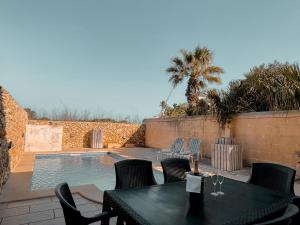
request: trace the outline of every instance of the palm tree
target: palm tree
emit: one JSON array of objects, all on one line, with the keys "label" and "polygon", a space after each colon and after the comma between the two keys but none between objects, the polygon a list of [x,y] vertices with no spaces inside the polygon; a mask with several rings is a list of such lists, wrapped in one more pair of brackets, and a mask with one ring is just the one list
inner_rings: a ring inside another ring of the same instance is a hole
[{"label": "palm tree", "polygon": [[188,104],[188,108],[192,108],[196,106],[202,89],[206,87],[208,83],[221,83],[221,78],[217,75],[224,73],[224,70],[220,67],[214,66],[212,65],[213,59],[213,54],[208,48],[204,48],[196,47],[194,52],[189,51],[185,50],[181,50],[182,57],[174,57],[172,60],[172,65],[166,70],[170,75],[169,82],[171,82],[174,88],[185,80],[185,78],[188,78],[188,82],[186,92],[185,94],[187,98]]}]

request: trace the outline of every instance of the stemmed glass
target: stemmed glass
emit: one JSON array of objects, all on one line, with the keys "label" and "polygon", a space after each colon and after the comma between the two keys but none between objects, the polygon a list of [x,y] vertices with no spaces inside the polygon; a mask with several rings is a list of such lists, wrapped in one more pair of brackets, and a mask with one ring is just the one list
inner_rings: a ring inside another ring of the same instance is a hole
[{"label": "stemmed glass", "polygon": [[218,181],[218,175],[216,174],[212,174],[212,176],[211,177],[214,188],[214,191],[210,193],[212,194],[210,195],[217,196],[218,196],[218,193],[216,191],[216,185]]},{"label": "stemmed glass", "polygon": [[217,193],[220,195],[224,195],[224,191],[223,193],[221,187],[224,180],[224,176],[219,172],[217,176],[218,176],[218,181],[220,185],[220,189]]}]

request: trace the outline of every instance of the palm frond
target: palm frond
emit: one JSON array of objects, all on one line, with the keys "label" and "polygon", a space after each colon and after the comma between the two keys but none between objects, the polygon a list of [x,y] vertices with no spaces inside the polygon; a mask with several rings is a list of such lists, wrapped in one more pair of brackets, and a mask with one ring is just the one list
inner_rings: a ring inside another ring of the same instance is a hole
[{"label": "palm frond", "polygon": [[179,71],[177,67],[172,66],[168,68],[167,67],[166,72],[171,73],[178,73]]},{"label": "palm frond", "polygon": [[282,74],[292,80],[300,82],[300,69],[298,64],[291,64],[293,65],[288,65],[284,68],[282,73],[284,73]]},{"label": "palm frond", "polygon": [[170,79],[169,77],[169,82],[171,83],[174,88],[183,81],[184,77],[182,74],[178,73],[171,75]]},{"label": "palm frond", "polygon": [[213,83],[220,84],[221,82],[221,81],[220,77],[212,76],[207,76],[206,79],[209,83]]},{"label": "palm frond", "polygon": [[179,57],[175,57],[172,59],[172,63],[177,66],[183,66],[184,62],[183,64],[182,58],[181,60]]},{"label": "palm frond", "polygon": [[194,53],[195,58],[200,62],[201,62],[201,64],[207,65],[211,64],[212,60],[212,55],[211,51],[207,48],[206,47],[202,48],[198,46],[195,50]]},{"label": "palm frond", "polygon": [[194,59],[194,56],[192,52],[182,49],[181,51],[180,49],[182,56],[183,54],[184,63],[185,61],[186,65],[188,65],[192,63],[193,63]]},{"label": "palm frond", "polygon": [[203,73],[206,74],[223,74],[224,72],[223,68],[216,66],[211,66],[207,67]]}]

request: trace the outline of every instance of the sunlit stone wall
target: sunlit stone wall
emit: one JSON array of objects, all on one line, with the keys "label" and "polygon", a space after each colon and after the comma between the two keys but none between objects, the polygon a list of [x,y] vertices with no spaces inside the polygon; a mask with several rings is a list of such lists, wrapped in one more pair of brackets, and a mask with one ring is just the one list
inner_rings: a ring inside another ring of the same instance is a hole
[{"label": "sunlit stone wall", "polygon": [[0,189],[5,182],[8,176],[10,169],[14,168],[18,162],[21,156],[24,151],[24,143],[25,127],[28,121],[27,112],[21,107],[17,103],[4,88],[0,87]]},{"label": "sunlit stone wall", "polygon": [[210,147],[212,143],[214,143],[217,138],[225,135],[224,131],[220,127],[217,121],[210,117],[198,116],[193,117],[187,117],[167,118],[147,119],[143,120],[146,127],[145,143],[147,147],[161,148],[168,149],[172,143],[176,138],[184,138],[184,146],[186,150],[188,147],[189,138],[197,138],[201,139],[201,149],[202,155],[206,157],[210,157]]},{"label": "sunlit stone wall", "polygon": [[90,148],[90,144],[91,134],[93,129],[101,129],[103,133],[103,141],[104,147],[121,147],[130,144],[138,146],[144,146],[145,138],[145,129],[143,125],[139,124],[120,123],[102,122],[93,122],[71,121],[58,121],[36,120],[30,120],[29,123],[31,125],[49,125],[54,126],[63,127],[62,148],[63,149],[78,148],[76,149],[85,148]]},{"label": "sunlit stone wall", "polygon": [[223,136],[231,136],[237,144],[240,144],[243,150],[243,158],[245,163],[249,164],[255,162],[270,162],[282,164],[295,168],[296,164],[300,160],[296,155],[296,151],[300,151],[300,111],[282,111],[280,112],[259,112],[238,114],[233,119],[229,127],[227,127],[228,131],[221,129],[218,123],[215,119],[208,116],[156,119],[147,119],[144,121],[146,128],[146,139],[145,144],[150,147],[165,148],[169,148],[174,139],[178,137],[184,138],[186,144],[190,138],[198,138],[202,140],[202,151],[205,156],[211,157],[211,145],[215,142],[216,138]]}]

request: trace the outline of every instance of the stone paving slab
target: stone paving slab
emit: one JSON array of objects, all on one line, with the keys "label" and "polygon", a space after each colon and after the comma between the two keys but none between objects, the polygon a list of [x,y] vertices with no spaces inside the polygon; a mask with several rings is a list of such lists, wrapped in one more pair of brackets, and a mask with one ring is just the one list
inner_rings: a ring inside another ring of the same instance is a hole
[{"label": "stone paving slab", "polygon": [[[97,213],[101,212],[102,208],[101,206],[101,208],[95,204],[91,203],[89,204],[80,205],[78,206],[77,204],[77,208],[82,212],[82,215],[87,215],[84,213],[94,212],[99,212]],[[61,217],[63,216],[63,212],[61,208],[56,208],[55,210],[54,208],[54,213],[56,218]],[[93,215],[98,214],[96,213]],[[90,215],[89,213],[88,215]]]},{"label": "stone paving slab", "polygon": [[36,212],[45,211],[51,209],[57,209],[61,208],[61,207],[59,202],[48,202],[50,203],[39,204],[35,204],[30,206],[30,211],[31,213]]},{"label": "stone paving slab", "polygon": [[8,203],[8,208],[18,207],[21,206],[32,205],[39,204],[50,203],[52,202],[50,197],[46,198],[42,198],[27,200],[23,201],[19,201],[10,203]]},{"label": "stone paving slab", "polygon": [[[0,225],[65,225],[62,209],[56,196],[48,197],[36,199],[6,203],[0,204]],[[88,200],[78,194],[74,194],[74,198],[76,206],[81,212],[83,216],[89,217],[93,216],[102,212],[102,205]],[[116,218],[112,218],[110,225],[116,225]],[[94,223],[99,225],[99,222],[98,222]]]},{"label": "stone paving slab", "polygon": [[24,206],[12,208],[5,208],[0,210],[0,217],[6,217],[20,215],[29,213],[29,206],[27,205],[28,206]]},{"label": "stone paving slab", "polygon": [[28,225],[65,225],[65,223],[64,218],[57,218],[53,219],[47,220],[36,222],[31,223]]},{"label": "stone paving slab", "polygon": [[4,217],[1,223],[1,225],[18,225],[28,223],[41,221],[45,220],[54,219],[54,214],[53,210],[48,210],[46,211],[34,213],[25,214],[21,215],[8,217]]},{"label": "stone paving slab", "polygon": [[9,204],[5,203],[0,203],[0,210],[8,207],[6,206]]}]

